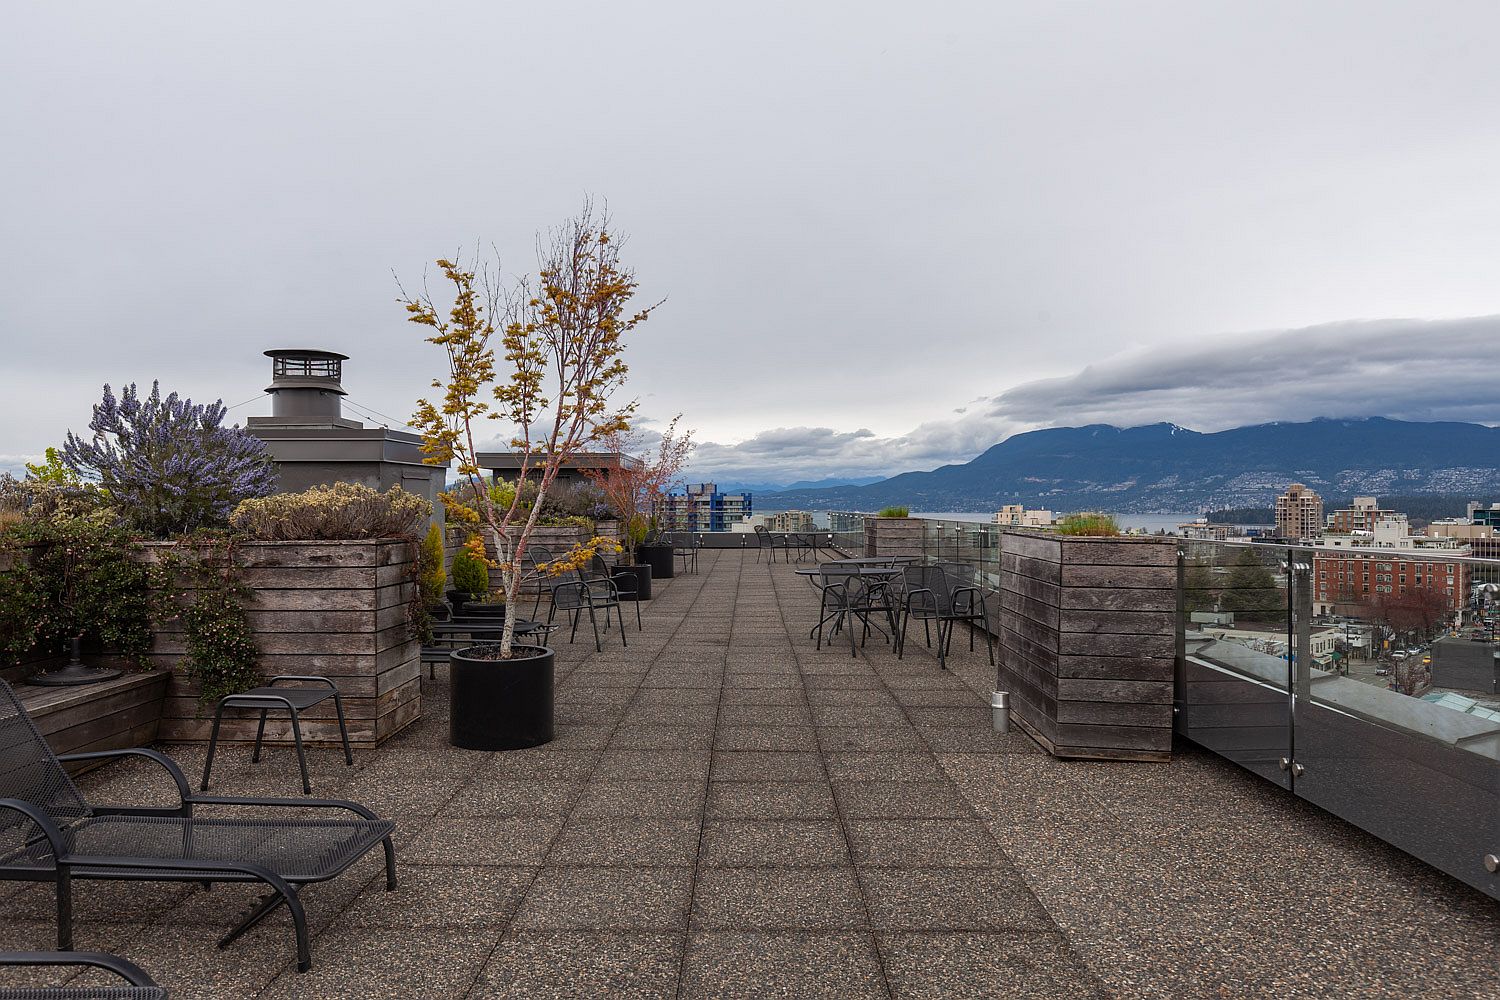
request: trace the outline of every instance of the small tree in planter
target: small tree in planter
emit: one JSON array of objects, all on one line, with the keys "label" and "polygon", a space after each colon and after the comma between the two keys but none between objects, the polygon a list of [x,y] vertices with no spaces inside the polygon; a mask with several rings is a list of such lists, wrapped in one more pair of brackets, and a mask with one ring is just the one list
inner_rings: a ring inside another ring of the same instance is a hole
[{"label": "small tree in planter", "polygon": [[[648,318],[654,306],[631,313],[626,310],[638,287],[633,272],[620,262],[620,241],[609,231],[609,220],[588,206],[539,244],[537,281],[523,280],[507,293],[500,289],[496,268],[481,263],[475,270],[449,259],[436,262],[452,287],[452,302],[442,309],[429,293],[402,296],[409,320],[432,330],[427,339],[445,350],[449,376],[432,384],[443,393],[437,403],[420,400],[412,424],[422,432],[427,463],[446,467],[454,462],[466,488],[444,498],[454,519],[490,529],[495,539],[507,610],[497,656],[510,660],[526,547],[560,467],[575,453],[626,429],[634,403],[613,410],[610,400],[628,372],[621,356],[626,336]],[[503,420],[515,429],[510,444],[520,455],[517,482],[536,481],[536,502],[521,510],[522,490],[514,490],[509,506],[501,506],[483,480],[477,460],[478,427],[483,420]],[[498,371],[494,341],[498,338],[507,372]]]}]

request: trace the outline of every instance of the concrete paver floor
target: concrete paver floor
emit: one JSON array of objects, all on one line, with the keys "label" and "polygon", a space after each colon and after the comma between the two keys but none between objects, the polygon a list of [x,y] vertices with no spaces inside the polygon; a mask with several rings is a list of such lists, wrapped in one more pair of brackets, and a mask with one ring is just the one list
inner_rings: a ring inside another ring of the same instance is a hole
[{"label": "concrete paver floor", "polygon": [[[303,895],[315,935],[312,972],[296,974],[289,922],[281,913],[222,952],[213,943],[254,895],[253,890],[86,882],[77,886],[77,947],[118,952],[153,972],[175,997],[911,997],[1496,996],[1500,953],[1500,906],[1368,836],[1188,744],[1167,764],[1057,762],[1022,734],[993,735],[986,703],[993,670],[960,639],[946,673],[918,640],[900,662],[878,635],[855,657],[839,642],[818,652],[808,637],[817,595],[785,565],[760,563],[752,552],[705,550],[699,573],[657,583],[641,632],[607,636],[603,654],[585,640],[558,643],[557,740],[541,749],[498,754],[465,752],[446,745],[447,680],[423,681],[424,719],[347,770],[335,750],[313,752],[315,793],[358,800],[397,820],[401,889],[385,894],[377,857]],[[0,947],[47,948],[53,936],[48,888],[0,884]],[[284,747],[255,766],[233,748],[215,766],[215,792],[296,795],[295,764]],[[167,791],[147,767],[120,763],[83,778],[85,794],[100,802],[162,798]],[[194,775],[201,748],[166,747]]]}]

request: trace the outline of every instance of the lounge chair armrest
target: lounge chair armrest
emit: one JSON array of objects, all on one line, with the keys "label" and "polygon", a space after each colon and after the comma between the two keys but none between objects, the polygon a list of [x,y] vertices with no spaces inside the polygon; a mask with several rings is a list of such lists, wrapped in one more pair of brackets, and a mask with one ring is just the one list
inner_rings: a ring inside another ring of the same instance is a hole
[{"label": "lounge chair armrest", "polygon": [[142,988],[156,988],[157,984],[141,969],[132,962],[114,955],[98,952],[0,952],[0,965],[37,967],[44,966],[69,966],[78,965],[102,968],[121,977],[132,986]]},{"label": "lounge chair armrest", "polygon": [[336,808],[351,811],[365,819],[378,821],[383,819],[364,806],[348,800],[301,798],[276,798],[193,795],[190,801],[194,805],[219,805],[318,808]]},{"label": "lounge chair armrest", "polygon": [[147,748],[125,748],[119,749],[60,755],[57,759],[63,763],[110,759],[130,756],[141,757],[151,760],[165,768],[176,784],[180,800],[186,803],[191,793],[190,786],[177,763],[161,752]]},{"label": "lounge chair armrest", "polygon": [[281,681],[296,681],[315,682],[324,685],[337,692],[337,685],[328,677],[309,675],[278,675],[270,679],[267,686],[272,686]]},{"label": "lounge chair armrest", "polygon": [[63,853],[63,839],[60,831],[52,819],[31,803],[19,799],[9,798],[0,798],[0,810],[20,813],[28,818],[42,833],[48,841],[55,860]]}]

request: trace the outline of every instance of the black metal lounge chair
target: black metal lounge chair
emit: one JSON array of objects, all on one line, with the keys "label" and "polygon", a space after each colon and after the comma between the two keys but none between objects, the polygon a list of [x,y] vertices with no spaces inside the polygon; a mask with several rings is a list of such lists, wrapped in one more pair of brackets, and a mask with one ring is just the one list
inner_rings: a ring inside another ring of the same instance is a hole
[{"label": "black metal lounge chair", "polygon": [[[195,794],[175,761],[152,749],[136,748],[56,756],[40,734],[8,684],[0,680],[0,879],[51,882],[55,885],[59,950],[72,948],[72,882],[76,879],[262,883],[271,890],[218,944],[224,948],[284,904],[293,918],[299,971],[308,971],[311,961],[305,915],[298,893],[302,886],[336,878],[377,845],[384,847],[387,890],[396,889],[395,859],[391,836],[396,824],[355,803],[341,800],[222,797]],[[160,764],[175,783],[180,803],[177,807],[90,807],[62,766],[64,762],[100,761],[137,756]],[[194,809],[215,806],[334,809],[355,813],[355,820],[274,816],[259,818],[201,818]]]},{"label": "black metal lounge chair", "polygon": [[903,656],[907,627],[911,618],[915,617],[923,622],[927,645],[931,646],[930,622],[937,625],[939,663],[946,670],[946,656],[950,648],[954,622],[962,621],[970,625],[969,651],[974,649],[973,626],[977,623],[983,628],[990,665],[994,665],[994,641],[981,591],[977,586],[954,586],[949,574],[940,566],[908,566],[904,569],[905,595],[903,600],[899,634],[896,644],[898,659]]},{"label": "black metal lounge chair", "polygon": [[145,972],[131,962],[113,955],[96,952],[0,952],[0,966],[25,967],[76,966],[102,968],[122,978],[127,985],[101,985],[46,987],[37,986],[0,988],[0,1000],[163,1000],[168,995]]},{"label": "black metal lounge chair", "polygon": [[610,609],[614,610],[619,619],[622,645],[628,647],[618,591],[613,580],[569,581],[555,585],[552,590],[552,607],[549,612],[548,625],[552,624],[557,611],[561,610],[571,615],[570,644],[574,641],[581,614],[587,610],[593,628],[597,652],[602,652],[598,618],[596,612],[603,609],[605,630],[610,628]]}]

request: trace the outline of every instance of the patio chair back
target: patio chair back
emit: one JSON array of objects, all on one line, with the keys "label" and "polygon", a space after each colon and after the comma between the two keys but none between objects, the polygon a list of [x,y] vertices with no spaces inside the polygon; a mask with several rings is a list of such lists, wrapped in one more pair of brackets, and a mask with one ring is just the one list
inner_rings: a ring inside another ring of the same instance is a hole
[{"label": "patio chair back", "polygon": [[[11,685],[0,679],[0,798],[15,798],[26,802],[46,813],[61,829],[91,814],[89,806],[23,708]],[[0,834],[7,835],[18,828],[23,835],[29,832],[31,821],[22,814],[6,808],[0,811]]]},{"label": "patio chair back", "polygon": [[948,575],[942,567],[930,565],[913,565],[905,567],[903,574],[905,588],[907,592],[925,591],[929,593],[917,595],[920,602],[917,606],[918,610],[931,610],[943,615],[949,614],[953,607],[952,583]]},{"label": "patio chair back", "polygon": [[577,581],[564,582],[554,586],[552,591],[554,607],[559,610],[571,610],[585,608],[588,603],[588,583],[581,579]]},{"label": "patio chair back", "polygon": [[763,525],[756,525],[754,529],[757,539],[758,544],[760,548],[772,548],[774,545],[774,541],[767,528]]}]

